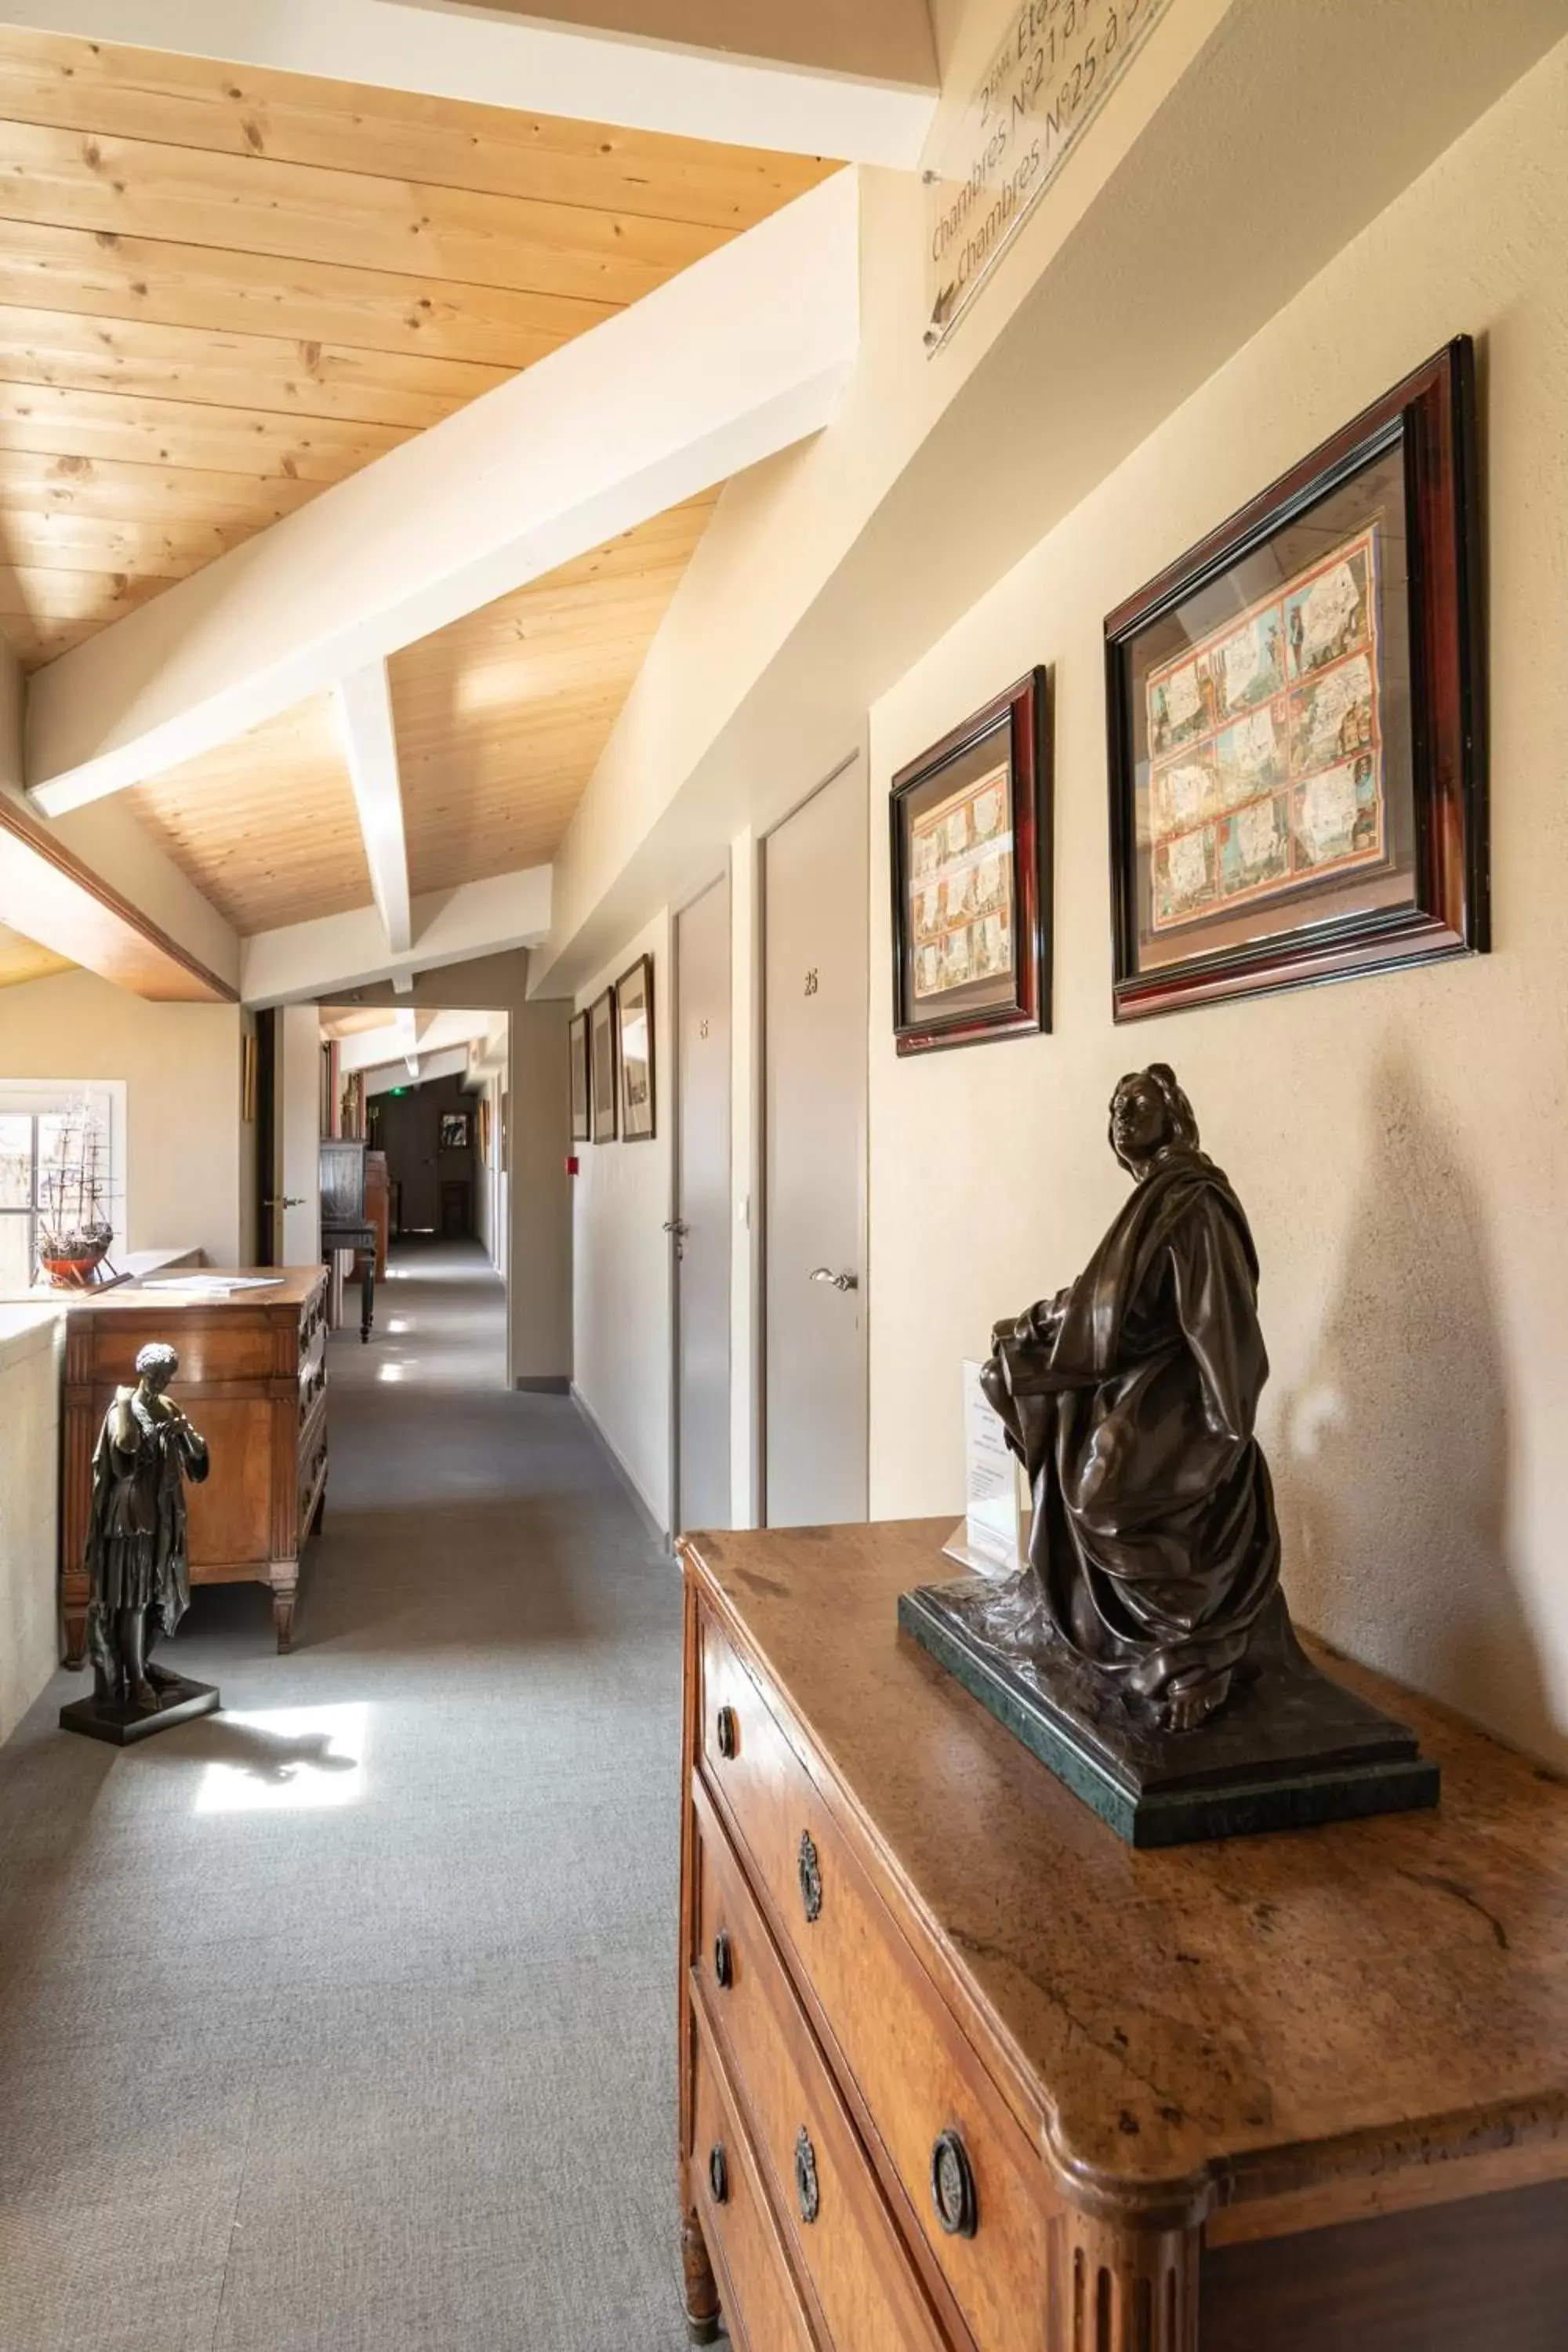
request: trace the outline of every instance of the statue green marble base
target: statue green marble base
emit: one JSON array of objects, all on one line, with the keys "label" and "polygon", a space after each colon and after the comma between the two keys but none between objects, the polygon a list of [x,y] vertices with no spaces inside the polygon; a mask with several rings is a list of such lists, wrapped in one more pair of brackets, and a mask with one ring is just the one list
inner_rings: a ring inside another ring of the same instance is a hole
[{"label": "statue green marble base", "polygon": [[1279,1593],[1258,1627],[1226,1707],[1196,1732],[1173,1732],[1085,1668],[1065,1642],[1005,1643],[986,1637],[984,1619],[994,1614],[999,1588],[980,1577],[906,1592],[899,1601],[900,1625],[1127,1843],[1139,1847],[1164,1846],[1434,1806],[1439,1796],[1439,1768],[1421,1756],[1414,1734],[1315,1667],[1297,1641]]}]

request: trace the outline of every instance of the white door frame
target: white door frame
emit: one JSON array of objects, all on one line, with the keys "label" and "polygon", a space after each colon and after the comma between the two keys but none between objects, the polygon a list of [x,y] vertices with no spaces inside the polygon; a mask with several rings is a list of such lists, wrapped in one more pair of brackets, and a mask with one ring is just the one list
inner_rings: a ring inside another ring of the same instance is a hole
[{"label": "white door frame", "polygon": [[[671,1225],[679,1219],[682,1184],[680,1103],[682,1084],[679,929],[680,918],[721,882],[727,890],[731,963],[731,1131],[730,1213],[733,1219],[733,1129],[734,1126],[733,1041],[737,1012],[733,978],[734,876],[728,854],[700,884],[672,903],[668,914],[668,945],[669,1057],[671,1081],[669,1098],[670,1139],[668,1216]],[[681,1526],[680,1466],[680,1289],[677,1261],[677,1235],[669,1231],[668,1262],[669,1290],[669,1535],[671,1542]],[[731,1343],[730,1365],[732,1416],[737,1359]]]},{"label": "white door frame", "polygon": [[[756,1255],[753,1386],[755,1400],[753,1468],[756,1526],[767,1526],[767,1420],[768,1260],[771,1205],[768,1199],[767,1063],[768,1040],[767,971],[767,846],[773,836],[858,762],[865,763],[868,783],[868,826],[869,782],[868,740],[864,739],[767,826],[757,841],[755,999],[757,1013],[754,1070],[758,1246]],[[868,1272],[868,1010],[867,1030],[862,1041],[865,1072],[857,1159],[858,1253],[865,1335],[860,1406],[867,1434],[868,1479],[870,1316]],[[869,905],[867,913],[868,1009],[870,1002]]]}]

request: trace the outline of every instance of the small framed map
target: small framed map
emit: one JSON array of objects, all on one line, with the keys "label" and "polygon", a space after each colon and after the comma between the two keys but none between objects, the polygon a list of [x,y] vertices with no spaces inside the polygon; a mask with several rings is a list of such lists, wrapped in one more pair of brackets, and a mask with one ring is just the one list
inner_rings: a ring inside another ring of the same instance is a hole
[{"label": "small framed map", "polygon": [[900,1055],[1049,1028],[1049,807],[1046,674],[1037,668],[894,776],[891,794],[894,1028]]},{"label": "small framed map", "polygon": [[1125,1020],[1187,1003],[1475,951],[1488,945],[1480,667],[1475,614],[1476,516],[1473,361],[1463,338],[1402,383],[1108,620],[1115,1015]]}]

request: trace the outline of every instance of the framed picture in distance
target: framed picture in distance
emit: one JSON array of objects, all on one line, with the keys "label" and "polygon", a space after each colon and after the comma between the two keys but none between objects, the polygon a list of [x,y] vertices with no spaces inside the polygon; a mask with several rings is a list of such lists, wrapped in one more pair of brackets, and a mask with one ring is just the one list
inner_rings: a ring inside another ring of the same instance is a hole
[{"label": "framed picture in distance", "polygon": [[574,1015],[569,1025],[571,1137],[574,1141],[591,1140],[588,1015],[584,1011]]},{"label": "framed picture in distance", "polygon": [[618,1066],[622,1140],[629,1141],[654,1138],[656,1111],[653,1018],[653,958],[644,953],[616,983],[616,1047]]},{"label": "framed picture in distance", "polygon": [[616,1140],[617,1132],[616,1071],[614,989],[606,988],[588,1009],[590,1077],[591,1140],[597,1145]]}]

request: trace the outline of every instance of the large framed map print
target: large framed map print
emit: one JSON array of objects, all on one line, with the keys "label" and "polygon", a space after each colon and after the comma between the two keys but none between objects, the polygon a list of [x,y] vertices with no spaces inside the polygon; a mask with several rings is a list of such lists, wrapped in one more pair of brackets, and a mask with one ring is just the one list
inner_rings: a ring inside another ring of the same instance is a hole
[{"label": "large framed map print", "polygon": [[900,1055],[1049,1028],[1049,796],[1046,674],[1037,668],[895,775],[890,797],[894,1028]]},{"label": "large framed map print", "polygon": [[1477,524],[1472,356],[1464,338],[1415,373],[1107,621],[1116,1017],[1126,1020],[1188,1003],[1475,951],[1488,945],[1486,820],[1476,573]]}]

